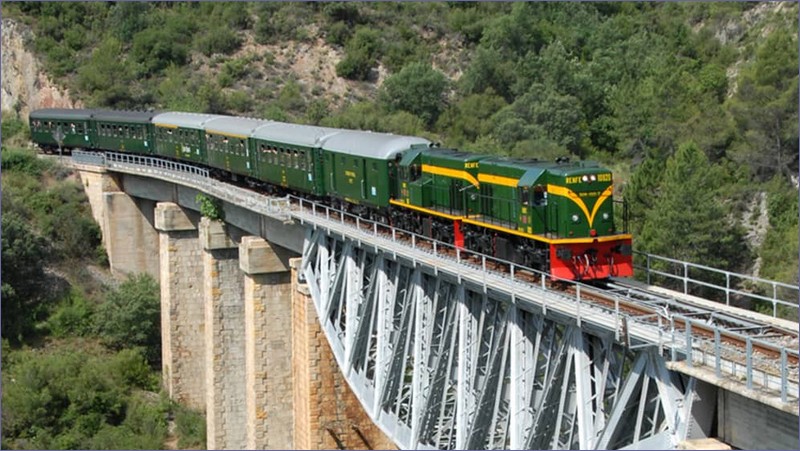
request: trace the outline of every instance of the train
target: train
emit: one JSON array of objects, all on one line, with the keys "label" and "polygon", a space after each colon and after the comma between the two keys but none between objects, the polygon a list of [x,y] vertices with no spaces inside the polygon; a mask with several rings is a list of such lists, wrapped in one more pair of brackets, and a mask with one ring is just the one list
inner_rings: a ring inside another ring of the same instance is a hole
[{"label": "train", "polygon": [[296,124],[247,117],[181,112],[116,111],[96,109],[38,109],[28,115],[32,140],[44,151],[79,149],[124,152],[159,157],[208,167],[212,174],[278,194],[292,193],[371,219],[473,251],[550,273],[554,279],[590,281],[632,276],[632,237],[627,231],[627,219],[619,231],[615,221],[612,172],[590,161],[518,159],[477,154],[446,148],[425,138],[385,133]]}]

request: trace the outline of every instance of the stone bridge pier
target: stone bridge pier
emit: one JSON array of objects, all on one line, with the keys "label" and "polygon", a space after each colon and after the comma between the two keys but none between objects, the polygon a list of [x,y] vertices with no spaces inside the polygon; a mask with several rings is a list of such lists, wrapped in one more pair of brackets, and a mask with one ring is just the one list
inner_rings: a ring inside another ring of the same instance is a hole
[{"label": "stone bridge pier", "polygon": [[149,273],[159,280],[161,293],[162,386],[171,399],[206,414],[208,449],[384,449],[396,447],[367,416],[341,374],[318,320],[306,286],[297,282],[298,254],[274,244],[253,233],[222,222],[201,218],[189,196],[175,188],[167,199],[140,198],[125,191],[126,177],[93,167],[78,167],[95,218],[100,226],[113,273]]}]

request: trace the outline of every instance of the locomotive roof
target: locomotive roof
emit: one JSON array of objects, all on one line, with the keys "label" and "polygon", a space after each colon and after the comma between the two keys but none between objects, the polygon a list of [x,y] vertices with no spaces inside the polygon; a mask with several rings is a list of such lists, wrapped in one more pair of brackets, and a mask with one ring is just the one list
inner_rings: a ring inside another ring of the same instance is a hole
[{"label": "locomotive roof", "polygon": [[95,120],[103,121],[126,122],[150,122],[153,117],[159,114],[158,112],[128,111],[95,110],[93,116]]},{"label": "locomotive roof", "polygon": [[252,137],[258,139],[307,147],[318,147],[325,138],[341,131],[340,129],[324,127],[294,124],[279,122],[272,122],[264,126],[260,127],[253,132]]},{"label": "locomotive roof", "polygon": [[49,109],[40,109],[32,111],[29,115],[29,119],[50,119],[83,120],[90,119],[96,111],[91,109],[71,109],[51,108]]},{"label": "locomotive roof", "polygon": [[204,124],[211,119],[227,117],[225,116],[219,115],[179,112],[166,112],[157,115],[152,118],[152,122],[156,125],[162,124],[186,128],[202,129]]},{"label": "locomotive roof", "polygon": [[393,157],[399,152],[409,149],[413,144],[428,144],[431,142],[423,138],[382,133],[378,133],[361,131],[341,130],[340,132],[326,139],[324,143],[323,148],[327,150],[364,157],[383,159],[389,159]]},{"label": "locomotive roof", "polygon": [[203,128],[208,132],[215,132],[222,134],[235,135],[239,137],[248,137],[252,134],[254,130],[265,125],[270,124],[270,121],[251,118],[245,118],[226,116],[220,116],[203,122]]}]

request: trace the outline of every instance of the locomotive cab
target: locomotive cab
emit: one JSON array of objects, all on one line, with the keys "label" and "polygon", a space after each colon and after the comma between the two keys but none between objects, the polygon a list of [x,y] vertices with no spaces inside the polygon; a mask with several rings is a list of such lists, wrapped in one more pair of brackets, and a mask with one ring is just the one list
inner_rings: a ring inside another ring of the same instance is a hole
[{"label": "locomotive cab", "polygon": [[614,217],[612,176],[610,172],[592,163],[583,163],[559,170],[551,169],[547,190],[550,197],[549,213],[556,217],[554,233],[555,237],[551,244],[551,272],[554,276],[567,279],[604,279],[612,276],[625,277],[632,276],[631,236],[626,233],[618,233],[615,226]]}]

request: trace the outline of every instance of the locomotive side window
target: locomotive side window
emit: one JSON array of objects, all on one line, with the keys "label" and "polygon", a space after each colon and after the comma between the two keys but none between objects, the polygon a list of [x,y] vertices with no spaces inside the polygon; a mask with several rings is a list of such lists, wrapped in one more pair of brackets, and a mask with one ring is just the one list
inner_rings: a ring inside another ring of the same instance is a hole
[{"label": "locomotive side window", "polygon": [[409,168],[410,170],[410,181],[414,181],[418,180],[421,176],[422,171],[420,165],[416,164],[414,164]]},{"label": "locomotive side window", "polygon": [[547,206],[547,197],[545,188],[541,185],[537,185],[534,187],[533,206]]},{"label": "locomotive side window", "polygon": [[519,197],[521,204],[526,206],[529,205],[529,193],[527,185],[519,188]]}]

